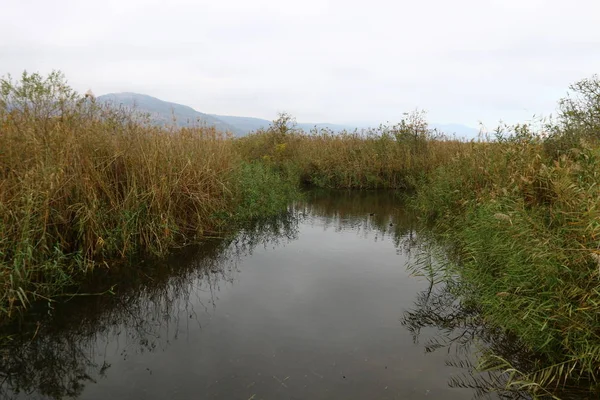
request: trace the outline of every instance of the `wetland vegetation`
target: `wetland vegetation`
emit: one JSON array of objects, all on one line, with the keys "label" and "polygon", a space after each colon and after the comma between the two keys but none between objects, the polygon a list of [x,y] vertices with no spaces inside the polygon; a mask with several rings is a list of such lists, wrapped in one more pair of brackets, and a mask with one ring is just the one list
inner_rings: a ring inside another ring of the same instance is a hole
[{"label": "wetland vegetation", "polygon": [[[109,107],[70,89],[60,72],[48,75],[26,74],[16,81],[7,76],[0,83],[0,319],[7,330],[2,341],[15,341],[14,323],[43,309],[59,316],[66,300],[96,302],[108,310],[130,284],[163,277],[145,260],[162,259],[177,249],[193,244],[225,246],[247,228],[288,212],[290,205],[308,196],[305,188],[374,190],[387,188],[403,195],[402,207],[409,207],[421,222],[431,256],[415,266],[415,272],[445,284],[439,292],[426,291],[416,313],[405,315],[404,322],[415,335],[422,326],[437,325],[443,330],[462,320],[461,328],[484,338],[493,331],[476,366],[480,369],[502,371],[500,389],[539,397],[594,398],[599,392],[600,344],[600,81],[595,77],[573,84],[569,97],[560,100],[557,117],[530,124],[500,127],[495,133],[473,141],[458,140],[429,129],[422,113],[407,114],[400,124],[356,132],[333,133],[326,130],[306,132],[296,128],[292,118],[283,114],[271,127],[238,139],[209,127],[184,128],[152,125],[146,117],[122,108]],[[431,301],[447,299],[448,290],[461,307],[461,316],[426,314]],[[387,215],[378,204],[360,203],[365,216]],[[43,338],[45,322],[38,319],[30,337]],[[379,231],[393,229],[396,223],[384,217]],[[62,386],[62,396],[77,390],[69,381]],[[164,275],[167,280],[177,279],[184,269]],[[327,199],[314,203],[326,208]],[[151,309],[134,311],[142,316]],[[23,358],[44,353],[37,350]],[[516,345],[502,348],[505,341]]]}]

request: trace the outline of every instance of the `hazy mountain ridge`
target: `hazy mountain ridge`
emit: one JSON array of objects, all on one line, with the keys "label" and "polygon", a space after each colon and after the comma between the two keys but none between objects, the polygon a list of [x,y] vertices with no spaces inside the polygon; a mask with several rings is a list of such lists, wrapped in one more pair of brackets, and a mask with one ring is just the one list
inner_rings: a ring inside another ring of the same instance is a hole
[{"label": "hazy mountain ridge", "polygon": [[[202,125],[213,126],[222,131],[228,131],[237,136],[243,136],[260,129],[267,129],[273,122],[265,119],[251,117],[231,116],[201,113],[186,105],[169,102],[147,95],[129,92],[122,93],[110,93],[97,97],[98,101],[135,109],[141,112],[150,114],[152,121],[164,126],[173,124],[174,121],[177,126],[187,126]],[[444,133],[470,139],[477,137],[478,129],[459,124],[435,124],[430,124],[431,128],[435,128]],[[306,131],[314,129],[327,129],[334,132],[347,131],[364,128],[365,126],[355,126],[348,124],[314,123],[297,123],[297,127]],[[380,124],[372,124],[377,127]]]},{"label": "hazy mountain ridge", "polygon": [[97,101],[108,103],[117,106],[123,106],[137,110],[141,112],[150,114],[150,118],[155,122],[161,125],[169,125],[175,123],[179,127],[187,126],[202,125],[215,126],[218,130],[231,132],[237,136],[243,135],[244,133],[223,121],[210,115],[199,112],[188,106],[161,100],[151,96],[136,93],[126,92],[121,93],[111,93],[97,97]]}]

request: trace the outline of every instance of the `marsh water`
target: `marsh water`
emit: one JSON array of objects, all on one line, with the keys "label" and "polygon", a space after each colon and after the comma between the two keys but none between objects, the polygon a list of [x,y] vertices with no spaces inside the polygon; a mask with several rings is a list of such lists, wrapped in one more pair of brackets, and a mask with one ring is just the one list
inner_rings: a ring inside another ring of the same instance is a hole
[{"label": "marsh water", "polygon": [[410,268],[422,252],[414,217],[394,194],[374,192],[308,193],[306,201],[294,204],[281,217],[251,225],[228,239],[217,239],[180,251],[165,261],[140,261],[136,268],[114,266],[106,273],[97,275],[83,291],[108,294],[76,297],[49,307],[45,304],[2,333],[6,338],[0,348],[0,398],[161,399],[469,399],[481,394],[484,377],[473,372],[472,342],[477,341],[477,329],[450,323],[465,310],[456,309],[456,301]]}]

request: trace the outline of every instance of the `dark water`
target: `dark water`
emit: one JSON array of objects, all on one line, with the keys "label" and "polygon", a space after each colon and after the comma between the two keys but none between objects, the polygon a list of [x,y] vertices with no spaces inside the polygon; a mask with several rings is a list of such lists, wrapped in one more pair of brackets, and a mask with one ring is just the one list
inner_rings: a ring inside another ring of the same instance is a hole
[{"label": "dark water", "polygon": [[468,399],[476,396],[484,376],[471,375],[471,343],[477,339],[477,329],[452,323],[463,310],[457,309],[455,299],[423,278],[412,276],[406,265],[418,251],[414,217],[406,213],[399,200],[389,193],[331,193],[310,195],[306,203],[294,205],[283,217],[247,228],[232,239],[215,241],[184,251],[162,263],[142,263],[134,274],[118,268],[93,282],[94,291],[113,290],[115,295],[80,297],[25,319],[19,326],[7,329],[12,335],[0,348],[0,395],[9,398],[158,399]]}]

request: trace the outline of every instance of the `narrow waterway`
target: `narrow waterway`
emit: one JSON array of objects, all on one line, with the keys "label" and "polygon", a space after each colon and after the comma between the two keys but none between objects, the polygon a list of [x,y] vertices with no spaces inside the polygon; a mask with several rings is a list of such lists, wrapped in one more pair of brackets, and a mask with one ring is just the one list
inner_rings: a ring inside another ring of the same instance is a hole
[{"label": "narrow waterway", "polygon": [[[290,206],[289,212],[279,218],[251,226],[229,239],[216,240],[185,250],[163,262],[143,262],[133,271],[117,267],[91,284],[90,291],[113,291],[101,296],[81,296],[28,316],[19,326],[12,327],[0,349],[0,398],[155,399],[471,399],[478,393],[464,379],[471,372],[469,346],[453,347],[455,335],[467,344],[475,340],[464,326],[458,328],[444,323],[439,304],[445,297],[424,278],[413,276],[407,266],[418,252],[414,218],[393,194],[372,192],[309,194],[308,201]],[[455,303],[450,299],[443,310],[445,314]]]}]

